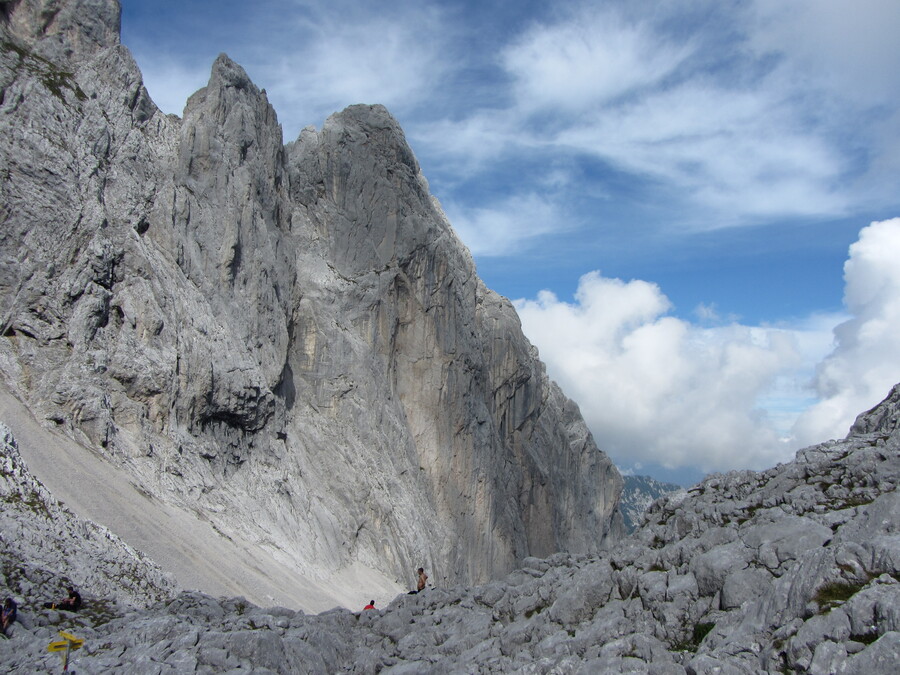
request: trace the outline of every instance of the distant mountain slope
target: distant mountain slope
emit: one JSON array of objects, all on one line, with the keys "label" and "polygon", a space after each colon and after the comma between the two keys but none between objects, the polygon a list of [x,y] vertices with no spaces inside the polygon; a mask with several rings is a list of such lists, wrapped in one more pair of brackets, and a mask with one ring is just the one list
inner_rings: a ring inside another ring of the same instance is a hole
[{"label": "distant mountain slope", "polygon": [[648,476],[625,475],[622,495],[620,501],[620,506],[626,531],[630,533],[634,531],[642,521],[644,513],[656,499],[666,494],[683,489],[680,485],[658,481]]}]

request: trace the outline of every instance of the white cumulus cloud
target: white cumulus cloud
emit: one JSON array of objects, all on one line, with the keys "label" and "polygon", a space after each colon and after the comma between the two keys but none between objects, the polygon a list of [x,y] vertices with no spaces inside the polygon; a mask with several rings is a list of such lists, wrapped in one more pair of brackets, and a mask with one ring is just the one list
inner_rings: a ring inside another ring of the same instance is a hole
[{"label": "white cumulus cloud", "polygon": [[619,464],[630,465],[636,461],[659,464],[671,468],[695,466],[705,470],[729,469],[737,465],[760,468],[786,458],[787,451],[765,411],[756,404],[759,397],[773,386],[779,373],[799,367],[802,362],[798,344],[789,330],[751,327],[736,324],[705,329],[667,314],[671,303],[654,283],[604,278],[595,271],[581,278],[574,304],[563,302],[550,292],[542,292],[537,299],[516,301],[526,335],[537,345],[550,374],[579,405],[598,442]]},{"label": "white cumulus cloud", "polygon": [[[672,305],[657,285],[645,281],[609,279],[594,271],[582,277],[573,302],[565,302],[549,291],[541,291],[536,299],[515,301],[526,335],[537,346],[550,374],[578,404],[600,447],[625,469],[641,462],[673,468],[696,467],[705,471],[765,467],[787,460],[800,447],[845,436],[856,415],[881,401],[900,377],[900,218],[874,223],[862,230],[845,263],[845,314],[817,314],[785,326],[748,326],[737,323],[708,327],[668,315]],[[701,322],[717,316],[707,307],[700,307]]]},{"label": "white cumulus cloud", "polygon": [[797,440],[804,444],[827,438],[844,436],[856,415],[881,401],[893,385],[900,381],[900,217],[875,223],[861,230],[859,238],[850,248],[850,255],[844,267],[845,288],[844,303],[851,318],[834,328],[835,348],[818,366],[815,385],[820,400],[800,417],[795,428]]}]

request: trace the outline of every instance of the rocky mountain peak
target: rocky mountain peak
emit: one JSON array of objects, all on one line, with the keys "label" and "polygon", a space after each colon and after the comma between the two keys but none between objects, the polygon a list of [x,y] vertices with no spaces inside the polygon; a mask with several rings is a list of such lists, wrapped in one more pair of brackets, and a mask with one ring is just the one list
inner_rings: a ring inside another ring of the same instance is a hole
[{"label": "rocky mountain peak", "polygon": [[61,65],[77,60],[119,43],[121,9],[118,0],[1,0],[0,5],[0,22],[10,34],[27,45],[34,47],[39,55]]},{"label": "rocky mountain peak", "polygon": [[900,428],[900,385],[896,385],[886,399],[868,411],[860,414],[856,419],[850,430],[848,438],[871,433],[879,433],[890,434]]},{"label": "rocky mountain peak", "polygon": [[[351,106],[285,146],[274,109],[242,68],[223,54],[216,59],[207,85],[189,99],[182,119],[158,113],[126,48],[100,34],[118,27],[117,3],[87,2],[39,3],[6,4],[8,25],[53,8],[56,28],[33,32],[29,59],[44,59],[42,69],[17,67],[21,49],[4,43],[0,69],[0,164],[8,169],[0,188],[0,378],[5,396],[126,474],[153,503],[212,525],[225,541],[248,543],[233,555],[261,555],[306,580],[332,578],[335,597],[343,597],[360,571],[405,586],[409,570],[424,565],[443,583],[481,581],[505,574],[528,555],[595,551],[621,532],[616,507],[622,480],[608,458],[596,447],[576,407],[548,378],[510,303],[483,287],[472,260],[434,198],[399,125],[383,106]],[[302,605],[302,593],[283,587],[240,590],[258,601]],[[81,513],[103,523],[111,514],[95,503]],[[119,519],[123,538],[140,528]],[[63,483],[59,499],[79,504]]]}]

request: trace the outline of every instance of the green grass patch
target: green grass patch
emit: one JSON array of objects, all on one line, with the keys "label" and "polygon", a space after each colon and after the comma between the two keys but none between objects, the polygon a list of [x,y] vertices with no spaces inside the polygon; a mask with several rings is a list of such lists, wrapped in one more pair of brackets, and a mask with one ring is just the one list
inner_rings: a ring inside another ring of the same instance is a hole
[{"label": "green grass patch", "polygon": [[843,510],[856,507],[867,505],[875,501],[871,498],[859,496],[851,496],[839,504],[835,505],[835,510]]},{"label": "green grass patch", "polygon": [[32,511],[34,514],[49,520],[53,520],[53,515],[51,514],[45,501],[38,492],[33,490],[26,495],[15,493],[3,497],[2,501],[13,506]]},{"label": "green grass patch", "polygon": [[812,599],[820,608],[819,613],[824,614],[847,601],[864,587],[866,583],[839,581],[833,581],[825,584],[817,590]]},{"label": "green grass patch", "polygon": [[674,651],[689,652],[696,652],[702,642],[712,629],[714,628],[715,624],[711,622],[701,622],[694,625],[689,638],[672,646]]},{"label": "green grass patch", "polygon": [[23,69],[40,80],[44,87],[64,104],[66,104],[64,90],[70,90],[78,101],[85,101],[88,97],[74,81],[73,73],[62,70],[55,64],[40,56],[33,53],[24,47],[4,39],[0,44],[0,51],[17,54],[19,62],[15,69],[17,73]]}]

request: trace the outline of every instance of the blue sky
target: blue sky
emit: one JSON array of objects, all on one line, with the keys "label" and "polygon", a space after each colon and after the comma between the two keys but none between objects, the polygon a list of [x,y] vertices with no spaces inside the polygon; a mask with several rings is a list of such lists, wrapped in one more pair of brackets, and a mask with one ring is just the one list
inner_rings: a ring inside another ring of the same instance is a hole
[{"label": "blue sky", "polygon": [[610,453],[622,469],[686,482],[709,470],[760,468],[789,459],[798,447],[845,434],[855,414],[877,403],[900,378],[899,278],[890,261],[900,256],[900,147],[900,4],[894,0],[616,1],[385,2],[274,0],[231,2],[123,0],[122,39],[138,60],[151,96],[165,112],[180,114],[188,95],[205,85],[213,59],[225,51],[268,93],[289,142],[307,125],[321,126],[328,115],[354,103],[383,103],[397,117],[451,223],[472,251],[486,285],[515,301],[527,335],[537,345],[552,377],[578,402],[601,448]]}]

